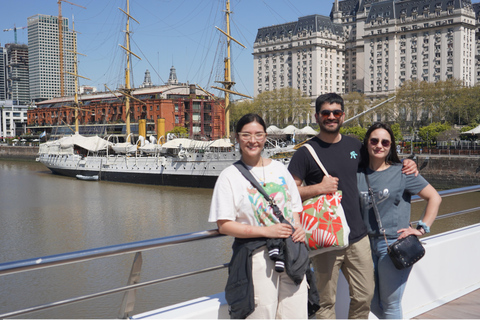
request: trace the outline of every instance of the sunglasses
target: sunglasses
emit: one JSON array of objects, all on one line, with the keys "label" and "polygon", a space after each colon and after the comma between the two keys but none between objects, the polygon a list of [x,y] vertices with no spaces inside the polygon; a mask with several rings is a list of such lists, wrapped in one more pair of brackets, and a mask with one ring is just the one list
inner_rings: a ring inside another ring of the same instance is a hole
[{"label": "sunglasses", "polygon": [[338,119],[343,116],[344,112],[341,110],[332,110],[334,111],[328,110],[323,110],[318,113],[323,117],[321,118],[325,119],[329,118],[331,113],[333,113],[334,117],[337,119]]},{"label": "sunglasses", "polygon": [[371,145],[374,146],[378,145],[379,142],[381,142],[381,145],[384,147],[389,147],[391,143],[391,141],[389,140],[384,140],[384,139],[380,141],[378,138],[372,138],[369,140]]}]

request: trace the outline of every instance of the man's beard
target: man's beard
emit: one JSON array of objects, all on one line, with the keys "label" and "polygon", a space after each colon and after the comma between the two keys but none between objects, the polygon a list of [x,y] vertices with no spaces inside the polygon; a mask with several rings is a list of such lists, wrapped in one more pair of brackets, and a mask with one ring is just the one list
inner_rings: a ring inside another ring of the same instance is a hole
[{"label": "man's beard", "polygon": [[341,125],[340,120],[335,120],[328,123],[336,123],[337,125],[335,129],[328,127],[324,124],[329,120],[324,120],[326,121],[322,121],[319,125],[322,132],[323,131],[327,133],[337,133],[340,131]]}]

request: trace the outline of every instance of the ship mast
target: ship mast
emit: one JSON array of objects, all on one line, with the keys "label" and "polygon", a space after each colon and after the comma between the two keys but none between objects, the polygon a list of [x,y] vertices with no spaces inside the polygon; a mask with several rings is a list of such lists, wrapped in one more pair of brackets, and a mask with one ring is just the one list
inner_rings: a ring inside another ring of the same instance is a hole
[{"label": "ship mast", "polygon": [[62,1],[79,7],[85,9],[87,9],[84,7],[66,0],[58,0],[58,31],[59,39],[58,37],[59,47],[59,69],[60,75],[59,73],[60,79],[60,96],[63,97],[65,92],[64,83],[64,58],[63,49],[64,51],[63,44],[63,23],[62,10],[61,5]]},{"label": "ship mast", "polygon": [[133,98],[131,95],[132,90],[130,84],[130,55],[134,55],[136,57],[141,60],[141,58],[130,50],[130,19],[134,20],[135,22],[140,23],[130,15],[129,10],[129,0],[127,0],[127,8],[126,6],[127,12],[119,8],[127,17],[126,26],[126,47],[120,45],[126,52],[126,58],[125,81],[125,87],[122,93],[125,97],[126,123],[125,121],[126,126],[126,130],[127,138],[126,143],[130,142],[130,99]]},{"label": "ship mast", "polygon": [[[73,43],[74,65],[74,73],[66,72],[69,74],[74,76],[75,78],[75,89],[74,98],[75,120],[75,133],[78,134],[79,132],[78,112],[79,108],[78,97],[78,77],[85,78],[83,79],[89,80],[91,79],[78,75],[78,66],[77,55],[79,54],[85,56],[85,55],[77,52],[76,45],[76,38],[75,36]],[[75,25],[73,19],[72,20],[72,30],[75,35]]]},{"label": "ship mast", "polygon": [[227,57],[224,59],[225,69],[224,81],[215,81],[223,84],[225,88],[221,88],[214,86],[211,87],[225,92],[225,134],[228,138],[230,135],[230,94],[234,94],[250,98],[252,97],[231,90],[235,82],[232,81],[231,76],[231,40],[232,40],[244,48],[246,47],[230,35],[230,0],[227,0],[226,3],[226,32],[217,27],[215,27],[227,37]]}]

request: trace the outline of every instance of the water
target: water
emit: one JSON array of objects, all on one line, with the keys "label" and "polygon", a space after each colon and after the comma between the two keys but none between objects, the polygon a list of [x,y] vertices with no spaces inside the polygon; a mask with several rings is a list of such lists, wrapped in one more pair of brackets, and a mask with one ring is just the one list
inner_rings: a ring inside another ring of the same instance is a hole
[{"label": "water", "polygon": [[[85,181],[53,175],[41,164],[31,161],[0,160],[0,239],[2,246],[0,253],[0,262],[5,262],[167,236],[217,228],[207,221],[212,190],[114,183],[102,181]],[[119,287],[126,285],[134,254],[111,258],[99,259],[89,262],[6,276],[0,282],[0,313]],[[141,282],[217,265],[227,262],[231,254],[231,238],[205,240],[197,243],[144,252]],[[185,279],[152,286],[138,290],[134,314],[156,308],[223,291],[226,280],[226,269]],[[40,312],[26,314],[28,318],[116,318],[124,294],[114,294],[106,297]],[[473,207],[480,206],[478,193],[444,199],[440,213],[447,213]],[[476,213],[437,221],[432,228],[432,232],[440,232],[480,222],[480,213]],[[413,221],[420,217],[424,203],[414,204]]]}]

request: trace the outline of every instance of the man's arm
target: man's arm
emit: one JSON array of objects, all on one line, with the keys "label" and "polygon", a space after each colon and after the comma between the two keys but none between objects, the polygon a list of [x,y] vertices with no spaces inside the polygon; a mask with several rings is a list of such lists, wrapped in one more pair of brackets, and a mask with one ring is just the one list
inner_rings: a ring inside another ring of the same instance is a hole
[{"label": "man's arm", "polygon": [[402,173],[409,175],[411,174],[415,174],[415,176],[418,176],[419,173],[416,162],[410,159],[404,159],[403,162]]},{"label": "man's arm", "polygon": [[324,176],[321,183],[316,184],[307,186],[302,186],[302,180],[294,175],[292,175],[294,179],[300,194],[302,201],[303,201],[321,194],[330,193],[334,192],[338,190],[338,183],[339,179],[336,177],[328,176]]}]

